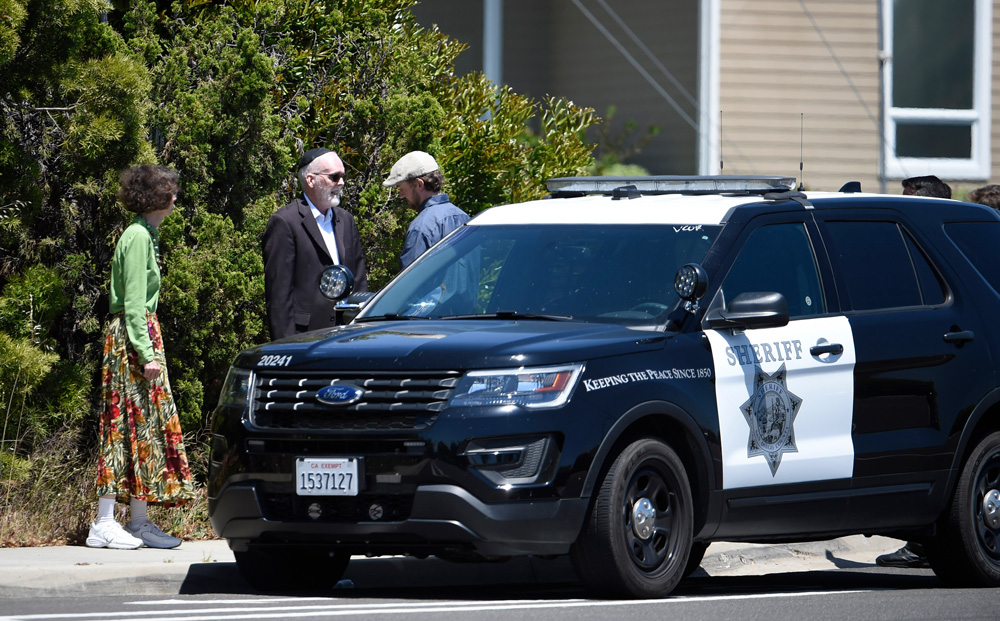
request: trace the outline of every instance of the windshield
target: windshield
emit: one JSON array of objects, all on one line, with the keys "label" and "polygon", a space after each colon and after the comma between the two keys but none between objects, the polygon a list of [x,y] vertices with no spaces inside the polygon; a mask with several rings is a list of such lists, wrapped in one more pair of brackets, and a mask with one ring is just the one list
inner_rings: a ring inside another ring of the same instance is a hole
[{"label": "windshield", "polygon": [[382,292],[364,311],[357,321],[370,321],[382,318],[527,318],[605,322],[637,327],[650,327],[665,323],[667,314],[679,300],[673,286],[675,271],[684,263],[701,262],[722,227],[697,225],[530,225],[466,226],[424,255]]}]

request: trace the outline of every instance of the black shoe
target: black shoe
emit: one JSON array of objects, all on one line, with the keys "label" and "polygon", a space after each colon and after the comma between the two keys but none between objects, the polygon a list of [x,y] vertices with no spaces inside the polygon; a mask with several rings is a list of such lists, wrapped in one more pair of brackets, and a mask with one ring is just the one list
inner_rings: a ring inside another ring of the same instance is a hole
[{"label": "black shoe", "polygon": [[927,559],[923,555],[912,550],[908,544],[898,550],[892,553],[881,555],[876,558],[876,565],[883,567],[908,568],[929,568],[930,565]]}]

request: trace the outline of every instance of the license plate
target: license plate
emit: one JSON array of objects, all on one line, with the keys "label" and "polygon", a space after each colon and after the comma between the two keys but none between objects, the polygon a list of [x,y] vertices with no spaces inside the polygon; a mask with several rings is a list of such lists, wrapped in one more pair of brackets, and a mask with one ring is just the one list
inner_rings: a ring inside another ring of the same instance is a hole
[{"label": "license plate", "polygon": [[359,491],[358,468],[358,460],[354,458],[298,458],[296,464],[296,494],[302,496],[357,496]]}]

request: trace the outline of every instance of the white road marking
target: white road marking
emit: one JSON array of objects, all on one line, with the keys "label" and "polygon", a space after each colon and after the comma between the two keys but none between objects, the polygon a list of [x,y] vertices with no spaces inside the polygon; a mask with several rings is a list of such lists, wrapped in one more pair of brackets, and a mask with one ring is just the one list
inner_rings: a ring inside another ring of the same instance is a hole
[{"label": "white road marking", "polygon": [[171,609],[140,611],[40,614],[0,616],[0,621],[23,621],[49,619],[75,619],[127,621],[218,621],[248,619],[294,618],[328,616],[406,614],[434,612],[439,613],[457,613],[602,607],[683,604],[717,601],[733,601],[755,599],[807,597],[821,595],[844,595],[860,593],[865,590],[815,591],[787,593],[704,596],[641,600],[543,600],[515,601],[505,600],[480,602],[456,601],[425,603],[357,604],[335,604],[292,606],[267,606],[266,604],[277,600],[249,600],[260,605],[256,607],[245,606],[248,600],[228,600],[216,602],[173,600],[160,600],[159,604],[215,604],[240,603],[244,606],[225,608],[197,608],[185,610]]}]

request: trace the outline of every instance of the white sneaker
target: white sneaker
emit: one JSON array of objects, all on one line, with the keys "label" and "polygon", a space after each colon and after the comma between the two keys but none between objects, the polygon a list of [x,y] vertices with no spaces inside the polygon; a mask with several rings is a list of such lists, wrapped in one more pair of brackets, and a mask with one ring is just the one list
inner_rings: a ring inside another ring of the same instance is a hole
[{"label": "white sneaker", "polygon": [[124,530],[129,534],[140,540],[142,544],[152,548],[170,549],[178,547],[182,542],[181,538],[174,537],[164,532],[151,522],[147,520],[138,526],[134,526],[130,523],[125,526]]},{"label": "white sneaker", "polygon": [[87,547],[118,549],[135,549],[144,545],[142,540],[126,532],[119,523],[113,520],[91,523],[86,543]]}]

